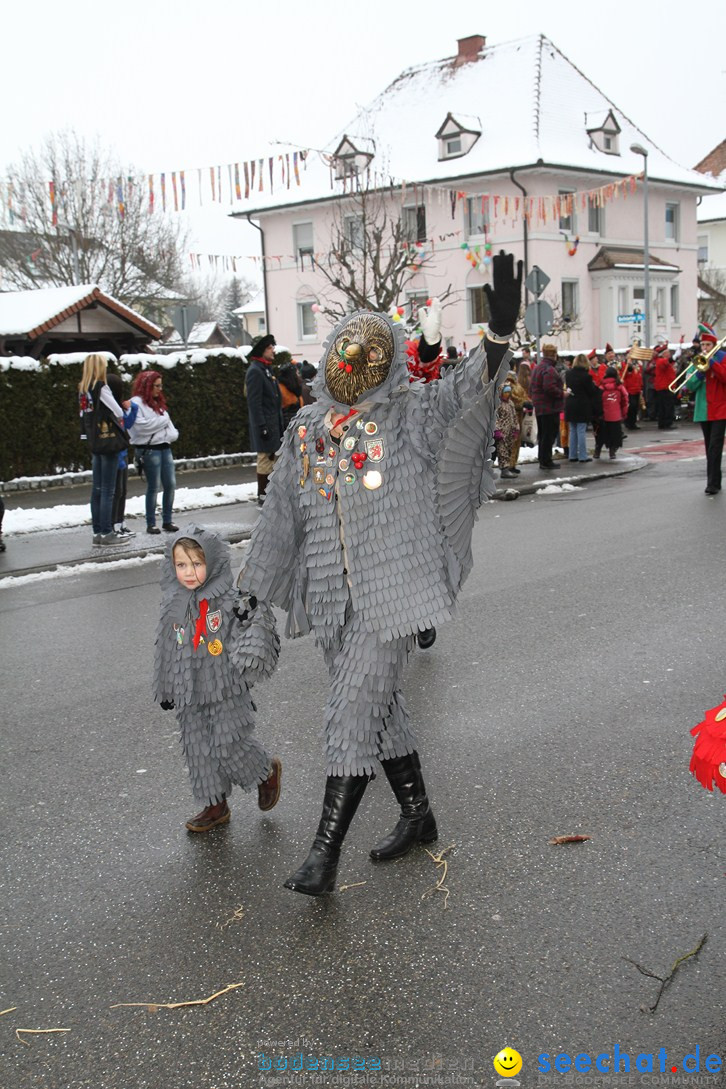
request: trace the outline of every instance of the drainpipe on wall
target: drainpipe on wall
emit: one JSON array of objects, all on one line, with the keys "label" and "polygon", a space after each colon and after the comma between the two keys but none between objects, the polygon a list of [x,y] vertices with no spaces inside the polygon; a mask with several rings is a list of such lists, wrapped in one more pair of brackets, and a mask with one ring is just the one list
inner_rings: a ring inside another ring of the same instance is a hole
[{"label": "drainpipe on wall", "polygon": [[265,324],[265,334],[270,334],[270,327],[268,309],[268,301],[267,282],[265,258],[265,241],[264,232],[261,226],[253,222],[251,218],[251,213],[247,213],[246,217],[249,224],[260,232],[261,249],[263,280],[264,308]]},{"label": "drainpipe on wall", "polygon": [[[524,278],[526,279],[529,273],[528,248],[528,223],[526,215],[523,215],[523,231],[524,253]],[[510,177],[513,183],[521,192],[525,201],[528,195],[524,187],[519,183],[515,177],[515,171],[513,167],[510,170]],[[525,308],[528,304],[528,290],[525,283],[525,297],[524,295]]]}]

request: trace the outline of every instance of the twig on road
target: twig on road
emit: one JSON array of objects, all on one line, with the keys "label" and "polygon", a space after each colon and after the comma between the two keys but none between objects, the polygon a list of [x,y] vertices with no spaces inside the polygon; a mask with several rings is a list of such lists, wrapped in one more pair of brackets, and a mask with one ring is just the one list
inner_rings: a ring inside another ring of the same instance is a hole
[{"label": "twig on road", "polygon": [[25,1046],[29,1048],[30,1044],[22,1038],[21,1034],[30,1034],[34,1035],[38,1034],[67,1033],[72,1030],[68,1028],[35,1029],[21,1028],[17,1028],[15,1032],[17,1039]]},{"label": "twig on road", "polygon": [[242,904],[239,904],[231,916],[222,923],[217,923],[216,925],[219,930],[223,930],[232,923],[242,921],[244,917],[244,908]]},{"label": "twig on road", "polygon": [[654,1005],[650,1007],[650,1012],[656,1012],[658,1005],[663,994],[670,983],[681,964],[691,957],[697,956],[708,938],[705,933],[696,947],[692,950],[676,959],[670,971],[666,977],[661,977],[648,969],[643,967],[630,958],[626,957],[622,958],[627,962],[633,964],[640,973],[648,977],[658,980],[661,984]]},{"label": "twig on road", "polygon": [[367,881],[363,881],[361,882],[344,885],[339,885],[339,892],[343,892],[353,888],[361,887],[367,884]]},{"label": "twig on road", "polygon": [[422,900],[431,895],[437,891],[441,891],[445,893],[444,908],[448,907],[448,899],[451,892],[444,883],[446,879],[448,871],[448,862],[444,857],[449,851],[453,850],[456,844],[452,844],[435,855],[425,847],[426,852],[436,865],[441,868],[441,874],[435,886],[425,891],[421,897]]},{"label": "twig on road", "polygon": [[139,1002],[123,1003],[118,1003],[111,1006],[110,1009],[124,1007],[143,1007],[152,1012],[156,1012],[160,1009],[178,1009],[178,1008],[208,1004],[217,998],[237,988],[244,986],[243,982],[228,985],[219,991],[203,999],[168,1003]]},{"label": "twig on road", "polygon": [[17,1009],[17,1007],[11,1007],[1,1011],[0,1012],[0,1016],[13,1011]]},{"label": "twig on road", "polygon": [[556,836],[549,840],[549,845],[560,845],[574,843],[579,843],[587,841],[591,839],[590,835],[574,834],[569,835],[562,835]]}]

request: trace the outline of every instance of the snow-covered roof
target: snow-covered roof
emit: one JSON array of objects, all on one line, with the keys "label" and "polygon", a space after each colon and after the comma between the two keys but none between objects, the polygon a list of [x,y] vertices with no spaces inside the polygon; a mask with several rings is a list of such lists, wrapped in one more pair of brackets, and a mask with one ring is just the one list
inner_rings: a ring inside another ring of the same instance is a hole
[{"label": "snow-covered roof", "polygon": [[102,291],[97,285],[87,284],[0,293],[0,336],[25,335],[31,337],[37,336],[59,324],[73,314],[96,302],[106,307],[136,326],[149,336],[157,337],[162,333],[159,328],[136,312]]},{"label": "snow-covered roof", "polygon": [[[215,333],[221,334],[229,343],[228,339],[215,321],[207,321],[195,323],[190,330],[187,341],[188,344],[202,345],[206,344]],[[165,344],[182,344],[183,342],[180,334],[176,330],[166,339]]]},{"label": "snow-covered roof", "polygon": [[[308,153],[300,185],[274,194],[254,194],[254,212],[340,196],[341,186],[332,186],[330,157],[345,133],[354,143],[359,137],[375,141],[376,154],[369,168],[383,180],[439,184],[526,167],[540,166],[559,167],[609,176],[627,176],[643,172],[643,158],[628,149],[636,141],[647,149],[649,178],[693,187],[705,193],[716,185],[711,178],[673,162],[543,34],[483,48],[468,64],[449,58],[408,68],[328,144],[326,154]],[[450,112],[455,118],[473,115],[481,119],[482,135],[466,155],[439,161],[439,148],[435,135]],[[605,118],[611,111],[621,130],[619,156],[595,148],[587,132],[593,117]]]},{"label": "snow-covered roof", "polygon": [[726,219],[726,174],[723,174],[718,178],[714,180],[723,187],[721,192],[714,194],[710,193],[704,196],[697,209],[697,218],[699,222],[707,222]]},{"label": "snow-covered roof", "polygon": [[248,314],[264,313],[265,307],[265,302],[264,293],[260,291],[249,300],[233,311],[234,315],[241,316]]}]

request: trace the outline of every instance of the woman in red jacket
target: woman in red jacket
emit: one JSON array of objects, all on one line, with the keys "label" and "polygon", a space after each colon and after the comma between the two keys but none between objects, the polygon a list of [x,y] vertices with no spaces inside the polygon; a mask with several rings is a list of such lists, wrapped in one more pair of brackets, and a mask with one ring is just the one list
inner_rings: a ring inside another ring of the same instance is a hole
[{"label": "woman in red jacket", "polygon": [[641,395],[643,390],[643,377],[640,362],[629,357],[626,363],[626,370],[623,378],[623,382],[629,401],[626,419],[626,428],[630,431],[639,429],[637,421]]},{"label": "woman in red jacket", "polygon": [[666,430],[675,429],[675,410],[676,396],[669,388],[670,384],[675,381],[676,371],[671,359],[670,353],[667,347],[663,347],[655,356],[655,367],[654,388],[656,401],[657,421],[658,429]]},{"label": "woman in red jacket", "polygon": [[608,447],[610,459],[615,459],[618,448],[622,445],[622,422],[628,410],[628,394],[614,367],[609,367],[602,382],[602,407],[603,417],[597,432],[594,458],[599,458],[603,444]]}]

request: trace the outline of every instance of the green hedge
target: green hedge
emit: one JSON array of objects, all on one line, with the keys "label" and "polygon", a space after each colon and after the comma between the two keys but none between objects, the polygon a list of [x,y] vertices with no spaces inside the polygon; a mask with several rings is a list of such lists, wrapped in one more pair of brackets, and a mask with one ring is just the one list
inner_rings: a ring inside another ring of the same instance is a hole
[{"label": "green hedge", "polygon": [[[0,371],[0,479],[9,480],[19,476],[41,476],[90,468],[90,455],[85,442],[80,439],[77,405],[77,390],[83,364],[41,361],[37,370],[8,369]],[[164,378],[164,391],[171,418],[181,434],[173,448],[175,457],[179,458],[248,451],[248,424],[244,383],[247,366],[243,359],[211,354],[203,363],[177,362],[172,368],[158,367]],[[120,365],[111,363],[108,369],[134,376],[142,368],[122,361]]]}]

